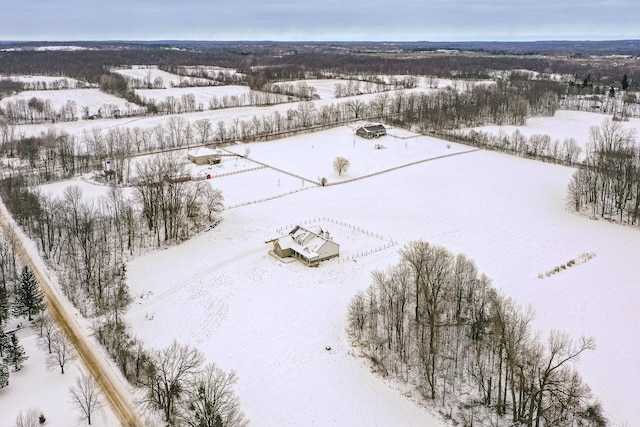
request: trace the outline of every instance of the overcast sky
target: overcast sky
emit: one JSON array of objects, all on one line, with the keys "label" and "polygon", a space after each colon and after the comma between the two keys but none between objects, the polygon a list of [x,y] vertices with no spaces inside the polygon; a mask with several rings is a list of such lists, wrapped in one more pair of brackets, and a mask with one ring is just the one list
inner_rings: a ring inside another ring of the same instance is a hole
[{"label": "overcast sky", "polygon": [[492,40],[640,39],[640,0],[351,0],[282,0],[262,1],[256,0],[90,0],[0,0],[0,40],[191,40],[232,40],[439,41]]}]

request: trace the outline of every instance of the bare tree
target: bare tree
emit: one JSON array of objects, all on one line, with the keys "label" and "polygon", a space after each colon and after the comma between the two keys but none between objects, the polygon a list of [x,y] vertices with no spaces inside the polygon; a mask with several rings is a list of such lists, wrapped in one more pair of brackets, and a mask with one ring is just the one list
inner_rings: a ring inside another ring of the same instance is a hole
[{"label": "bare tree", "polygon": [[189,427],[215,427],[219,426],[230,427],[245,427],[248,423],[240,409],[239,401],[233,390],[233,385],[237,382],[237,377],[234,371],[227,373],[213,364],[208,364],[203,371],[196,374],[187,391],[187,395],[183,402],[180,418]]},{"label": "bare tree", "polygon": [[359,99],[353,99],[355,100],[347,101],[346,105],[349,111],[353,114],[353,118],[357,120],[361,118],[366,113],[367,105],[366,103]]},{"label": "bare tree", "polygon": [[315,104],[310,101],[303,101],[298,104],[296,111],[300,121],[300,126],[305,127],[310,126],[312,117],[316,110]]},{"label": "bare tree", "polygon": [[343,157],[339,156],[334,159],[333,166],[334,171],[340,176],[344,173],[346,173],[350,166],[350,164],[349,160]]},{"label": "bare tree", "polygon": [[56,332],[55,324],[52,318],[48,312],[43,312],[36,316],[31,326],[38,334],[40,339],[41,346],[46,349],[48,353],[52,353],[52,341]]},{"label": "bare tree", "polygon": [[39,413],[40,411],[34,408],[30,408],[25,411],[20,411],[16,418],[15,427],[39,427],[40,423],[39,421],[40,417]]},{"label": "bare tree", "polygon": [[212,188],[209,184],[203,182],[203,185],[198,187],[197,190],[200,197],[204,200],[203,202],[207,216],[208,220],[212,221],[217,214],[221,212],[224,208],[224,198],[221,191],[217,189]]},{"label": "bare tree", "polygon": [[90,426],[92,421],[92,416],[102,409],[103,404],[100,399],[101,395],[99,387],[90,375],[82,374],[80,377],[76,378],[75,385],[70,387],[70,392],[74,406],[80,411],[80,419],[87,422]]},{"label": "bare tree", "polygon": [[348,317],[349,332],[358,340],[361,338],[363,333],[366,322],[366,298],[363,291],[359,291],[353,298],[349,306]]},{"label": "bare tree", "polygon": [[187,379],[197,371],[203,361],[203,356],[198,350],[187,345],[181,345],[175,340],[170,346],[162,350],[157,350],[152,353],[151,358],[153,369],[148,376],[146,385],[148,393],[148,402],[154,407],[163,411],[164,421],[172,422],[176,405],[183,395]]},{"label": "bare tree", "polygon": [[61,371],[61,374],[64,374],[64,368],[67,362],[74,360],[76,356],[72,343],[64,333],[60,331],[54,331],[51,343],[51,351],[47,358],[47,365],[51,367],[60,367]]},{"label": "bare tree", "polygon": [[198,144],[203,145],[209,142],[212,136],[212,125],[210,120],[206,119],[201,119],[194,122],[194,126],[196,133]]},{"label": "bare tree", "polygon": [[[552,333],[547,349],[531,331],[532,309],[524,310],[492,288],[488,277],[479,274],[474,263],[463,255],[454,256],[444,248],[415,240],[401,250],[401,263],[385,271],[372,273],[372,286],[352,298],[348,314],[348,330],[353,341],[371,361],[375,370],[421,386],[424,398],[442,398],[442,405],[453,398],[471,411],[481,405],[492,408],[500,418],[512,411],[512,422],[529,426],[569,426],[579,422],[601,426],[602,419],[588,387],[573,368],[573,363],[584,350],[593,348],[593,340],[585,338],[575,345],[566,334]],[[473,403],[457,395],[461,389],[474,390]]]},{"label": "bare tree", "polygon": [[595,339],[582,336],[578,344],[574,344],[568,334],[557,331],[552,331],[549,337],[548,346],[548,354],[541,364],[537,371],[537,380],[533,390],[533,396],[530,401],[529,420],[529,425],[532,425],[531,419],[535,420],[535,426],[539,427],[546,411],[550,408],[557,407],[556,403],[571,394],[575,394],[577,384],[579,396],[572,396],[580,400],[589,394],[588,389],[584,389],[581,379],[575,377],[575,372],[568,368],[569,364],[575,362],[584,351],[595,349]]}]

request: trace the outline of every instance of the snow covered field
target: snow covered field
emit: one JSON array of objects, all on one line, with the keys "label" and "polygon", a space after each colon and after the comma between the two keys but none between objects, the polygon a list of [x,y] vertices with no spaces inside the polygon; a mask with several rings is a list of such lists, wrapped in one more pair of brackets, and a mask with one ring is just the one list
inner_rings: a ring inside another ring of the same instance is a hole
[{"label": "snow covered field", "polygon": [[71,78],[67,77],[45,76],[41,75],[8,75],[0,74],[0,79],[4,79],[7,78],[16,81],[26,83],[32,85],[43,83],[49,86],[50,85],[64,81],[66,86],[69,88],[73,88],[82,83],[76,79]]},{"label": "snow covered field", "polygon": [[152,83],[157,79],[161,79],[162,85],[166,88],[171,88],[175,86],[179,86],[181,83],[186,81],[191,82],[200,82],[204,84],[211,83],[206,79],[202,79],[191,77],[187,77],[174,74],[161,70],[154,66],[133,66],[132,68],[116,69],[111,70],[111,71],[127,77]]},{"label": "snow covered field", "polygon": [[63,107],[70,101],[74,103],[75,109],[75,117],[81,119],[89,116],[98,114],[100,110],[107,108],[112,112],[117,109],[123,115],[142,110],[144,108],[113,95],[108,94],[97,89],[70,89],[66,90],[38,90],[21,92],[3,99],[0,104],[4,109],[9,102],[15,103],[18,98],[27,102],[34,97],[45,102],[49,100],[53,109],[57,111]]},{"label": "snow covered field", "polygon": [[[553,117],[534,117],[527,119],[525,126],[486,126],[474,128],[474,129],[496,135],[502,132],[507,135],[511,135],[516,130],[526,137],[534,135],[549,135],[552,140],[558,140],[561,142],[567,138],[575,138],[577,143],[583,149],[583,155],[589,142],[590,128],[593,126],[600,126],[605,119],[611,119],[611,115],[606,115],[598,113],[562,110],[558,110]],[[638,136],[640,136],[640,119],[631,117],[628,121],[621,122],[623,127],[635,129]]]},{"label": "snow covered field", "polygon": [[[424,92],[435,91],[436,89],[453,88],[460,90],[480,84],[495,84],[495,81],[468,81],[448,79],[423,77],[417,77],[417,88],[403,90],[407,93],[417,91]],[[335,91],[336,85],[346,86],[350,80],[342,79],[306,79],[287,82],[284,83],[295,85],[299,83],[304,83],[311,87],[315,88],[318,96],[323,100],[335,100],[344,98],[335,98]],[[366,88],[367,82],[363,81],[356,81],[363,90]],[[388,84],[390,80],[390,76],[378,76]],[[390,97],[396,91],[378,92],[381,93],[387,93]],[[393,76],[397,79],[401,79],[409,76]],[[367,96],[375,96],[376,92],[372,94],[367,94]]]},{"label": "snow covered field", "polygon": [[184,88],[154,89],[139,89],[134,91],[145,101],[154,100],[156,103],[161,102],[165,102],[167,98],[171,96],[179,100],[185,95],[194,95],[196,105],[202,104],[204,109],[209,108],[209,104],[212,99],[235,96],[238,97],[244,95],[248,97],[250,90],[248,86],[228,85],[223,86],[192,87]]},{"label": "snow covered field", "polygon": [[[0,389],[0,426],[7,427],[14,426],[17,416],[21,413],[25,414],[31,408],[37,410],[37,415],[45,415],[47,427],[67,427],[75,425],[86,425],[78,420],[80,413],[73,405],[69,389],[82,374],[82,369],[76,361],[65,364],[65,374],[60,374],[60,368],[47,368],[46,351],[38,347],[38,336],[32,329],[24,327],[17,331],[17,335],[28,356],[23,368],[19,371],[10,373],[10,386]],[[118,420],[104,401],[104,407],[92,419],[92,426],[99,427],[108,427],[117,425]],[[8,330],[13,330],[18,323],[8,324]]]},{"label": "snow covered field", "polygon": [[[522,304],[530,304],[537,310],[535,324],[543,337],[553,328],[567,331],[576,338],[582,334],[595,336],[598,350],[585,354],[577,366],[616,425],[638,425],[640,420],[633,408],[640,378],[634,362],[640,359],[640,346],[630,325],[638,324],[640,317],[635,307],[640,298],[634,278],[640,273],[640,266],[633,262],[640,249],[640,232],[606,222],[579,217],[565,208],[565,190],[573,170],[482,150],[420,164],[344,185],[314,188],[285,197],[228,210],[221,225],[174,248],[153,253],[135,260],[129,267],[129,283],[138,301],[129,314],[134,331],[152,347],[165,347],[176,337],[201,349],[209,360],[239,373],[238,393],[248,417],[258,425],[353,425],[441,425],[426,410],[415,404],[394,386],[369,373],[366,363],[353,356],[345,332],[346,309],[353,294],[369,285],[371,270],[384,269],[397,261],[397,250],[411,240],[422,239],[468,255],[498,288]],[[350,261],[333,259],[312,270],[298,263],[283,263],[269,254],[270,245],[265,243],[298,222],[316,219],[332,233],[339,244],[344,229],[322,221],[329,217],[395,240],[399,245]],[[251,158],[267,163],[280,146],[283,165],[306,164],[310,170],[327,167],[322,156],[290,154],[286,141],[265,143],[251,149]],[[588,251],[596,255],[592,260],[542,280],[537,276]],[[241,194],[252,192],[264,177],[256,175],[254,184],[247,182],[225,188],[226,198],[241,198]],[[299,137],[301,144],[322,145],[325,133]],[[399,152],[387,151],[392,163]],[[246,179],[254,172],[236,175]],[[386,145],[391,137],[378,140]]]},{"label": "snow covered field", "polygon": [[[329,183],[339,182],[372,174],[410,163],[435,157],[469,151],[469,147],[450,144],[445,141],[410,133],[399,129],[389,129],[389,135],[379,139],[368,140],[355,135],[356,124],[349,127],[341,127],[321,132],[282,139],[276,144],[256,143],[237,145],[228,149],[242,155],[247,146],[250,150],[250,159],[254,159],[272,166],[317,182],[322,177],[326,177]],[[351,162],[347,172],[340,176],[332,169],[332,163],[337,156],[345,157]]]},{"label": "snow covered field", "polygon": [[[236,389],[251,425],[336,426],[439,426],[444,424],[405,394],[417,395],[371,374],[365,362],[354,356],[345,333],[346,312],[352,295],[371,284],[370,271],[385,269],[398,261],[397,249],[417,238],[468,255],[502,292],[536,309],[535,325],[544,338],[552,328],[567,331],[575,338],[583,334],[595,337],[598,349],[584,354],[577,368],[600,399],[614,427],[640,425],[640,417],[634,410],[640,382],[640,372],[635,366],[640,357],[640,346],[634,326],[640,324],[637,255],[640,251],[640,230],[581,217],[565,208],[566,189],[572,169],[481,150],[433,160],[342,185],[318,187],[270,168],[254,169],[254,160],[315,181],[324,175],[333,183],[422,160],[466,151],[470,148],[426,137],[406,139],[411,133],[391,128],[388,136],[372,141],[357,137],[346,127],[271,142],[239,145],[232,149],[240,155],[250,148],[249,160],[228,158],[221,166],[192,167],[193,173],[213,172],[212,186],[223,189],[227,207],[221,225],[174,248],[154,252],[133,261],[128,268],[128,282],[137,301],[128,316],[135,332],[151,347],[166,347],[174,338],[198,347],[211,360],[226,370],[236,369],[239,379]],[[393,240],[397,245],[351,260],[340,257],[310,269],[298,263],[281,262],[269,254],[270,245],[266,243],[299,222],[317,223],[329,230],[345,255],[362,254]],[[584,147],[591,126],[600,125],[607,116],[590,113],[558,111],[553,118],[532,118],[519,130],[526,135],[545,133],[557,140],[572,136]],[[204,117],[228,120],[235,114],[265,114],[269,109],[250,108],[184,115],[189,121]],[[544,273],[585,253],[595,253],[594,259],[546,278]],[[351,168],[344,177],[337,177],[330,164],[338,154],[350,159]],[[100,122],[133,126],[166,121],[167,117]],[[0,390],[0,425],[6,425],[3,408],[20,409],[15,405],[4,406],[8,389]],[[97,194],[107,188],[79,182],[86,193]],[[380,241],[354,228],[385,236]],[[58,195],[64,186],[56,184],[47,189]],[[81,123],[70,123],[69,128],[81,132]],[[624,126],[640,126],[633,119]],[[502,127],[508,135],[516,128]],[[234,171],[242,172],[216,177]]]}]

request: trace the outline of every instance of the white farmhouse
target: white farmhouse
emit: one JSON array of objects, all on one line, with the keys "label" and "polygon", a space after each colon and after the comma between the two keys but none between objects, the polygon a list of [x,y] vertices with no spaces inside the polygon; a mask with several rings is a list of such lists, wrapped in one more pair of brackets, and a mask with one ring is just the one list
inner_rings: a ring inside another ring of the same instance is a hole
[{"label": "white farmhouse", "polygon": [[297,226],[285,236],[279,238],[274,241],[274,253],[282,258],[289,257],[294,257],[309,266],[317,266],[321,261],[333,258],[339,256],[339,245],[333,241],[328,232],[324,231],[318,226],[306,228]]}]

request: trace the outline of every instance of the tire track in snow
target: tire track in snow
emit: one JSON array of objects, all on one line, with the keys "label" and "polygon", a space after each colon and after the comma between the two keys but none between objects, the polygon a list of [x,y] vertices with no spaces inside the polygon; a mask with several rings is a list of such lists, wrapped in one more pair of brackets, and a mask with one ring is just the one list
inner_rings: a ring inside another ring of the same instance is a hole
[{"label": "tire track in snow", "polygon": [[211,267],[205,270],[169,289],[133,308],[128,311],[129,314],[138,312],[174,294],[190,284],[214,271],[222,268],[249,256],[266,251],[266,249],[261,246],[237,255],[218,263]]}]

